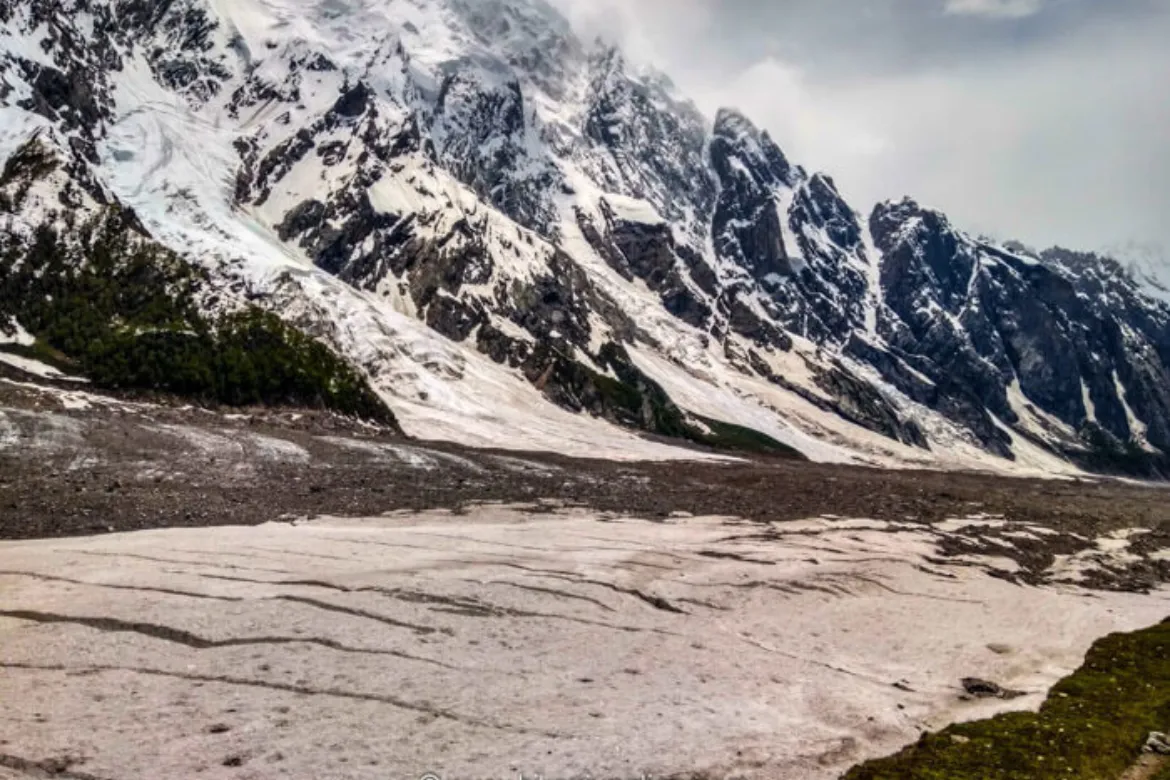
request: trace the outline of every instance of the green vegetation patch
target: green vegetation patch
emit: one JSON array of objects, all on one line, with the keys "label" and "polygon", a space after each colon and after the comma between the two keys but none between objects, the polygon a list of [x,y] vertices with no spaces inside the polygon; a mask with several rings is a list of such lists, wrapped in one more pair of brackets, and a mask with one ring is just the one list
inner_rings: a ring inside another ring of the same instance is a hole
[{"label": "green vegetation patch", "polygon": [[775,455],[797,459],[804,459],[803,455],[796,450],[756,430],[735,424],[698,416],[694,417],[702,426],[697,426],[673,402],[663,388],[634,365],[625,348],[611,342],[604,345],[599,352],[598,361],[615,372],[622,386],[631,393],[631,402],[642,406],[646,427],[653,432],[687,440],[722,451]]},{"label": "green vegetation patch", "polygon": [[539,349],[530,357],[526,370],[531,380],[553,401],[571,409],[587,411],[620,424],[660,436],[684,440],[719,451],[770,455],[796,459],[805,459],[798,451],[762,433],[739,425],[687,414],[674,403],[664,388],[639,369],[621,345],[611,342],[602,346],[595,359],[597,364],[612,371],[614,376],[603,375],[575,360],[545,347]]},{"label": "green vegetation patch", "polygon": [[196,297],[206,287],[207,277],[177,256],[133,232],[132,217],[115,209],[78,228],[67,242],[49,225],[39,228],[29,245],[11,243],[0,256],[0,319],[13,318],[38,339],[29,352],[67,372],[79,374],[105,388],[161,391],[232,406],[284,404],[326,409],[392,425],[395,417],[358,372],[326,346],[255,306],[213,318],[203,314]]},{"label": "green vegetation patch", "polygon": [[763,433],[753,429],[700,416],[698,419],[712,432],[706,435],[696,431],[692,437],[718,450],[769,455],[795,459],[804,460],[805,456],[793,447],[782,443]]},{"label": "green vegetation patch", "polygon": [[1144,477],[1163,480],[1170,479],[1170,456],[1163,453],[1146,451],[1135,442],[1120,442],[1094,421],[1085,424],[1080,434],[1088,449],[1084,451],[1066,449],[1064,455],[1085,470],[1097,473]]},{"label": "green vegetation patch", "polygon": [[1051,778],[1086,780],[1116,780],[1139,759],[1150,732],[1170,730],[1170,621],[1140,632],[1108,636],[1093,646],[1082,668],[1056,686],[1039,713],[1006,714],[989,720],[953,726],[937,734],[925,735],[918,743],[891,757],[870,762],[850,771],[844,780],[1044,780]]}]

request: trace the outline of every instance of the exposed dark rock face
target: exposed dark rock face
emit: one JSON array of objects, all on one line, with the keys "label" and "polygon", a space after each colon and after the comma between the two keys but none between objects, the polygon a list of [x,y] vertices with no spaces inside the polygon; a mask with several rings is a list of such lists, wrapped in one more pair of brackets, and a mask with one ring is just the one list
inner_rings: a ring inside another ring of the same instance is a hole
[{"label": "exposed dark rock face", "polygon": [[372,94],[368,86],[363,81],[358,83],[342,93],[333,106],[332,111],[336,116],[347,119],[352,119],[362,116],[370,108]]},{"label": "exposed dark rock face", "polygon": [[864,321],[864,303],[867,292],[866,277],[860,265],[874,261],[863,254],[861,226],[856,216],[839,195],[831,179],[818,174],[810,178],[802,169],[792,166],[770,137],[737,112],[723,110],[717,118],[710,148],[710,160],[721,187],[713,219],[712,232],[716,254],[730,267],[746,274],[766,294],[768,314],[788,330],[819,342],[841,342]]},{"label": "exposed dark rock face", "polygon": [[516,283],[507,292],[507,297],[496,302],[513,321],[541,341],[583,347],[589,343],[592,329],[589,319],[592,300],[596,293],[587,276],[565,255],[559,253],[550,260],[549,271],[528,284]]},{"label": "exposed dark rock face", "polygon": [[870,384],[856,377],[840,366],[835,366],[817,376],[817,385],[838,401],[830,405],[829,410],[861,426],[881,433],[889,438],[913,446],[929,450],[929,442],[919,425],[911,420],[903,420],[887,399]]},{"label": "exposed dark rock face", "polygon": [[682,411],[676,407],[663,389],[635,368],[622,348],[613,344],[606,344],[596,358],[601,367],[612,370],[618,375],[617,379],[598,372],[548,347],[538,347],[523,367],[530,380],[553,401],[571,410],[586,412],[617,424],[644,430],[661,435],[688,438],[690,428]]},{"label": "exposed dark rock face", "polygon": [[432,133],[440,159],[452,174],[473,189],[482,200],[493,205],[522,225],[546,234],[551,228],[554,217],[546,196],[560,185],[558,172],[544,161],[529,159],[528,133],[532,132],[527,122],[524,96],[519,81],[513,80],[500,85],[483,83],[467,73],[456,72],[449,75],[440,87],[434,116]]},{"label": "exposed dark rock face", "polygon": [[810,178],[798,201],[794,205],[791,215],[794,225],[807,223],[825,231],[832,243],[844,249],[856,249],[862,242],[862,228],[857,215],[845,202],[839,193],[833,180],[827,176],[817,173]]},{"label": "exposed dark rock face", "polygon": [[[1167,309],[1140,295],[1116,264],[1055,250],[1042,257],[1025,257],[977,242],[954,230],[943,216],[907,201],[877,207],[871,221],[875,243],[883,251],[882,290],[887,309],[881,328],[895,355],[931,380],[948,401],[923,393],[918,381],[898,376],[892,357],[881,359],[883,376],[912,396],[970,425],[971,398],[1008,424],[1019,421],[1006,399],[1014,382],[1034,406],[1077,432],[1092,424],[1125,443],[1143,434],[1151,445],[1164,449],[1166,391],[1156,401],[1149,388],[1164,385]],[[1136,421],[1146,430],[1134,430]]]},{"label": "exposed dark rock face", "polygon": [[[617,213],[604,198],[599,205],[604,223],[600,230],[585,214],[578,213],[579,226],[586,238],[611,267],[628,280],[641,279],[652,292],[659,293],[664,307],[681,320],[697,328],[706,328],[713,312],[702,291],[687,283],[682,271],[700,275],[713,291],[716,282],[713,272],[692,251],[676,242],[670,225],[664,222],[642,222],[628,219]],[[689,262],[682,258],[687,254]]]},{"label": "exposed dark rock face", "polygon": [[961,683],[968,697],[979,699],[994,698],[1008,700],[1020,698],[1028,694],[1022,692],[1003,688],[1000,684],[977,678],[965,678]]},{"label": "exposed dark rock face", "polygon": [[513,368],[518,368],[528,362],[534,346],[531,342],[509,336],[489,323],[479,327],[477,339],[477,346],[480,351],[489,356],[497,363],[506,364]]},{"label": "exposed dark rock face", "polygon": [[214,35],[220,26],[220,21],[212,16],[209,8],[197,0],[123,0],[118,6],[118,33],[150,40],[155,44],[145,51],[146,58],[157,80],[163,85],[197,103],[204,103],[219,94],[225,84],[233,75],[232,67],[240,57],[241,51],[230,52],[215,49]]},{"label": "exposed dark rock face", "polygon": [[66,73],[51,67],[33,65],[29,68],[33,74],[30,79],[34,94],[21,105],[51,120],[59,120],[66,130],[96,127],[102,118],[102,109],[98,106],[92,87],[84,70],[76,70]]},{"label": "exposed dark rock face", "polygon": [[904,419],[885,397],[870,384],[839,364],[817,372],[816,381],[817,387],[834,399],[830,401],[808,388],[798,385],[775,373],[763,358],[753,349],[747,355],[747,361],[752,370],[769,381],[797,395],[823,411],[836,415],[902,443],[919,448],[930,449],[929,441],[919,425],[912,420]]},{"label": "exposed dark rock face", "polygon": [[771,346],[783,351],[789,351],[793,347],[792,337],[780,327],[774,323],[760,305],[753,307],[752,302],[759,299],[746,285],[728,286],[719,300],[720,313],[726,318],[727,326],[731,331],[750,340],[759,346]]},{"label": "exposed dark rock face", "polygon": [[[404,264],[403,249],[411,244],[411,227],[409,218],[376,212],[365,193],[351,191],[338,194],[329,204],[314,200],[304,201],[289,211],[277,229],[278,234],[285,242],[296,238],[318,266],[358,286],[373,289],[389,274],[394,264]],[[357,252],[368,241],[369,251]]]},{"label": "exposed dark rock face", "polygon": [[791,186],[795,183],[794,172],[784,156],[766,133],[761,133],[743,116],[735,112],[722,111],[717,118],[709,152],[711,163],[721,185],[712,228],[717,252],[721,258],[747,271],[755,280],[779,283],[779,277],[792,275],[794,271],[784,240],[775,189],[780,186]]},{"label": "exposed dark rock face", "polygon": [[426,308],[427,324],[435,330],[454,341],[461,342],[469,338],[474,331],[487,322],[488,317],[482,310],[478,310],[451,295],[437,295],[431,304]]},{"label": "exposed dark rock face", "polygon": [[[1170,366],[1170,306],[1155,303],[1140,293],[1129,273],[1114,260],[1093,254],[1072,252],[1064,249],[1051,249],[1041,254],[1041,260],[1056,272],[1065,276],[1074,290],[1078,307],[1073,310],[1086,321],[1085,341],[1088,348],[1097,355],[1112,357],[1096,361],[1080,359],[1097,419],[1103,428],[1124,441],[1132,430],[1126,406],[1145,429],[1146,440],[1165,452],[1170,436],[1168,428],[1170,397],[1165,384]],[[1111,363],[1119,381],[1114,381],[1109,369]]]},{"label": "exposed dark rock face", "polygon": [[620,53],[612,49],[604,49],[589,59],[590,84],[584,123],[584,134],[591,147],[591,160],[586,161],[586,167],[595,174],[604,189],[649,201],[658,207],[662,216],[675,223],[689,219],[688,211],[700,216],[709,213],[715,198],[715,191],[703,156],[707,137],[707,122],[694,105],[675,98],[670,84],[662,79],[637,78],[630,73]]}]

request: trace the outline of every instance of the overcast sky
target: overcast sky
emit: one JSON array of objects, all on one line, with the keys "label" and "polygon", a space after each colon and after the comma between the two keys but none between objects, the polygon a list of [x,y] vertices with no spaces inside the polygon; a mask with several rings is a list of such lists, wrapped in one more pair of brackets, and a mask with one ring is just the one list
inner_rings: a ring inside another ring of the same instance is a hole
[{"label": "overcast sky", "polygon": [[554,0],[587,36],[601,35],[623,45],[632,57],[659,65],[710,114],[722,104],[739,107],[770,131],[788,155],[808,168],[829,171],[857,207],[865,211],[876,201],[910,194],[925,204],[944,209],[965,229],[1038,244],[1097,248],[1124,241],[1156,241],[1170,247],[1170,0]]}]

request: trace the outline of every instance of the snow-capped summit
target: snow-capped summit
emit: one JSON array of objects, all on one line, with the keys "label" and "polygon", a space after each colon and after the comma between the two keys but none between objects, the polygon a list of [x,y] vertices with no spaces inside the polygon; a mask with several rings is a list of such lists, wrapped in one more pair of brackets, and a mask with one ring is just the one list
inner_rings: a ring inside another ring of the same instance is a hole
[{"label": "snow-capped summit", "polygon": [[[1170,450],[1170,307],[1104,261],[1057,251],[1031,256],[973,238],[912,200],[859,210],[845,201],[829,175],[805,171],[743,113],[728,109],[706,118],[665,76],[631,64],[614,48],[580,40],[561,14],[538,0],[0,0],[0,192],[6,220],[30,227],[4,239],[13,258],[39,223],[67,224],[115,205],[132,210],[148,236],[206,272],[219,306],[235,296],[258,302],[338,349],[367,375],[410,433],[485,445],[633,456],[673,454],[636,436],[645,431],[716,445],[729,424],[819,460],[975,466],[1040,471],[1119,466],[1149,470]],[[35,136],[58,159],[49,172],[19,162]]]},{"label": "snow-capped summit", "polygon": [[1170,303],[1170,251],[1166,247],[1156,243],[1129,242],[1105,249],[1103,254],[1120,262],[1148,294]]}]

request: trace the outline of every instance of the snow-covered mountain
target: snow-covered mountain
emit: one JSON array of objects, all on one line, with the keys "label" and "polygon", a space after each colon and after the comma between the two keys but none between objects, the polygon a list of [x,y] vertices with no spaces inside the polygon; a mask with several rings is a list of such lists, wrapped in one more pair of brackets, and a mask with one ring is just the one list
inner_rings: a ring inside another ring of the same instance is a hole
[{"label": "snow-covered mountain", "polygon": [[1143,286],[1143,291],[1153,297],[1170,302],[1170,250],[1158,243],[1129,242],[1109,247],[1100,253],[1119,262],[1139,284]]},{"label": "snow-covered mountain", "polygon": [[410,434],[482,445],[616,456],[670,456],[674,450],[639,436],[647,432],[711,444],[757,432],[816,460],[1058,471],[1084,465],[1148,469],[1170,450],[1170,306],[1149,296],[1123,267],[1094,256],[994,246],[964,234],[940,214],[908,200],[861,212],[846,203],[829,176],[803,170],[744,115],[729,109],[707,118],[661,74],[631,64],[610,46],[586,43],[542,0],[0,0],[0,158],[8,161],[0,186],[12,246],[47,221],[62,226],[117,205],[134,211],[144,234],[206,271],[214,292],[208,306],[230,306],[232,297],[257,302],[330,344],[364,372]]}]

